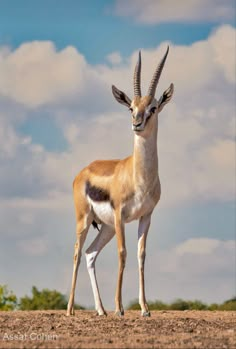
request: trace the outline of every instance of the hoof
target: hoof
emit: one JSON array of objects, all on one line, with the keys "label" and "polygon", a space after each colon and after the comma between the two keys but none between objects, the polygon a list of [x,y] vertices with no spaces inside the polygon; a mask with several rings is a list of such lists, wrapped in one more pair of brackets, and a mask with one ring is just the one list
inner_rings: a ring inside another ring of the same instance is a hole
[{"label": "hoof", "polygon": [[141,312],[141,315],[144,317],[150,317],[151,315],[149,311],[143,311],[145,312]]},{"label": "hoof", "polygon": [[105,310],[103,311],[98,312],[100,311],[97,311],[96,314],[98,316],[107,316],[107,312]]},{"label": "hoof", "polygon": [[120,311],[116,311],[115,314],[115,315],[120,317],[123,316],[124,316],[124,310]]},{"label": "hoof", "polygon": [[67,317],[72,316],[73,316],[75,315],[74,311],[67,311],[66,315]]}]

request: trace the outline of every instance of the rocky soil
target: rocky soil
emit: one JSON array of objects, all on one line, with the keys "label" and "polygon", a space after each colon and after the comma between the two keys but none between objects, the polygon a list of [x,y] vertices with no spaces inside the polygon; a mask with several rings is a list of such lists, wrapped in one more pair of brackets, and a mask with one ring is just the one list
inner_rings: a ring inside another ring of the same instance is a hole
[{"label": "rocky soil", "polygon": [[65,311],[28,311],[0,312],[0,348],[166,348],[221,348],[236,348],[236,312],[212,311],[153,311],[150,318],[143,318],[138,311],[126,311],[125,317],[116,317],[113,312],[109,312],[107,317],[97,317],[93,311],[86,311],[76,311],[75,316],[71,317],[66,317]]}]

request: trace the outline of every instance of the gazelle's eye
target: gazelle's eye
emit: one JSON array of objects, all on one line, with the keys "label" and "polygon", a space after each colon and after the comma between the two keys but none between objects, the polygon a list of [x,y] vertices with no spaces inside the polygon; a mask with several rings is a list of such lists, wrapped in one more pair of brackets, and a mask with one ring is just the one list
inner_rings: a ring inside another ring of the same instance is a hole
[{"label": "gazelle's eye", "polygon": [[133,108],[130,107],[129,109],[131,113],[133,112]]},{"label": "gazelle's eye", "polygon": [[155,113],[155,112],[157,108],[156,107],[152,107],[150,111],[150,113]]}]

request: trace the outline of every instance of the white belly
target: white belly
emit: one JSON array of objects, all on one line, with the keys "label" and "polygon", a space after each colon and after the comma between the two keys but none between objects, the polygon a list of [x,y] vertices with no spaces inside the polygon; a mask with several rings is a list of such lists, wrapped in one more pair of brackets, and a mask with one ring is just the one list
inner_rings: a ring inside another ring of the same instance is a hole
[{"label": "white belly", "polygon": [[114,216],[113,209],[111,206],[110,202],[95,202],[90,199],[90,202],[93,209],[93,211],[96,217],[102,222],[108,225],[114,225]]},{"label": "white belly", "polygon": [[[144,215],[151,212],[155,208],[156,203],[149,195],[137,194],[131,200],[124,204],[122,208],[122,215],[126,223],[136,220],[140,218]],[[97,219],[98,223],[104,223],[108,225],[114,225],[114,211],[110,203],[111,202],[95,202],[89,198],[89,201],[92,207],[94,213]]]}]

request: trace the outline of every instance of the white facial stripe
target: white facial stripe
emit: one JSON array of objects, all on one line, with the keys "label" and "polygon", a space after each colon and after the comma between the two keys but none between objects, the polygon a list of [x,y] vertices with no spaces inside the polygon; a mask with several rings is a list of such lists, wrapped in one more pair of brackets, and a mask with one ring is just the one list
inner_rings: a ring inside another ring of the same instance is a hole
[{"label": "white facial stripe", "polygon": [[147,113],[149,115],[152,108],[155,107],[157,108],[157,101],[154,99],[150,105],[149,104],[145,111],[145,115]]},{"label": "white facial stripe", "polygon": [[135,117],[138,113],[138,107],[136,106],[132,109],[134,110],[133,114]]},{"label": "white facial stripe", "polygon": [[153,113],[151,112],[152,108],[155,108],[153,107],[157,108],[157,104],[154,100],[145,110],[144,116],[144,120],[146,123],[146,119],[150,117]]}]

